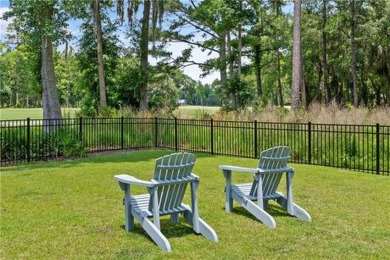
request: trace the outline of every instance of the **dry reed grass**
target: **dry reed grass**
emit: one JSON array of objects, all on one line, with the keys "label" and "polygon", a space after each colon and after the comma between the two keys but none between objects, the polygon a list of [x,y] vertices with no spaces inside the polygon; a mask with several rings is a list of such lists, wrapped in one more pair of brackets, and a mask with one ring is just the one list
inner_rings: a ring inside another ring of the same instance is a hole
[{"label": "dry reed grass", "polygon": [[326,124],[343,124],[372,125],[378,123],[382,125],[390,125],[390,107],[383,107],[372,109],[364,107],[343,107],[334,102],[327,106],[317,103],[311,104],[307,110],[301,109],[294,111],[287,108],[282,108],[275,106],[269,105],[265,107],[252,109],[253,108],[247,108],[238,112],[227,112],[220,109],[215,112],[203,110],[198,108],[193,111],[176,111],[173,116],[170,110],[163,109],[153,112],[139,112],[129,108],[123,108],[118,115],[126,117],[149,118],[157,117],[164,118],[173,118],[174,116],[181,119],[194,119],[205,120],[210,119],[228,121],[244,121],[273,122],[296,123],[304,123],[308,122]]},{"label": "dry reed grass", "polygon": [[213,119],[220,120],[238,120],[251,121],[256,120],[259,122],[284,122],[289,123],[308,122],[326,124],[345,124],[372,125],[378,123],[384,125],[390,125],[390,107],[385,107],[370,109],[365,107],[351,108],[342,107],[333,102],[328,106],[316,103],[312,104],[307,110],[301,109],[295,111],[270,105],[260,109],[252,111],[248,109],[238,112],[220,112],[213,114]]}]

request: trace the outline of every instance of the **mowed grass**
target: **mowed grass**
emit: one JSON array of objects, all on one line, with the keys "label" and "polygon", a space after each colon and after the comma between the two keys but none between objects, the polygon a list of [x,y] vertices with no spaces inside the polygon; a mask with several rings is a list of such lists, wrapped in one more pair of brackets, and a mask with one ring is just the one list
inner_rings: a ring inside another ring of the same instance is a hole
[{"label": "mowed grass", "polygon": [[[28,117],[32,119],[42,119],[43,117],[43,112],[42,108],[3,108],[1,109],[0,110],[0,120],[14,120],[27,119]],[[75,113],[81,109],[78,108],[63,108],[61,109],[63,118],[71,118],[75,117]]]},{"label": "mowed grass", "polygon": [[[267,212],[274,216],[278,227],[272,229],[262,224],[235,202],[233,213],[226,213],[224,207],[224,178],[218,167],[219,163],[255,167],[257,160],[198,154],[194,172],[200,176],[198,195],[200,215],[218,234],[219,242],[215,243],[193,233],[191,227],[182,218],[179,224],[171,225],[167,217],[162,217],[162,231],[171,243],[173,253],[164,253],[148,236],[137,221],[134,232],[125,233],[124,226],[123,194],[113,176],[117,174],[128,173],[145,180],[150,180],[156,158],[170,153],[170,151],[153,151],[124,152],[122,153],[90,157],[71,161],[47,162],[1,168],[1,242],[0,259],[285,259],[317,259],[321,258],[340,259],[387,259],[390,254],[390,224],[389,219],[390,177],[324,167],[301,165],[291,165],[297,170],[293,181],[294,200],[311,214],[313,221],[309,223],[290,216],[273,202]],[[252,176],[236,172],[233,181],[250,180]],[[132,189],[132,193],[143,193],[147,191],[139,187]],[[189,193],[185,197],[189,204]],[[283,185],[279,191],[285,190]]]},{"label": "mowed grass", "polygon": [[196,106],[189,105],[185,106],[179,106],[173,113],[175,117],[182,118],[195,118],[199,119],[211,116],[220,109],[220,107],[206,106]]},{"label": "mowed grass", "polygon": [[[28,117],[32,119],[43,119],[43,112],[42,108],[2,108],[0,111],[0,120],[12,120],[27,119]],[[200,106],[179,106],[173,113],[176,117],[181,118],[203,118],[208,115],[212,115],[221,108],[220,107]],[[76,112],[80,111],[80,108],[62,108],[62,116],[65,118],[75,118]]]}]

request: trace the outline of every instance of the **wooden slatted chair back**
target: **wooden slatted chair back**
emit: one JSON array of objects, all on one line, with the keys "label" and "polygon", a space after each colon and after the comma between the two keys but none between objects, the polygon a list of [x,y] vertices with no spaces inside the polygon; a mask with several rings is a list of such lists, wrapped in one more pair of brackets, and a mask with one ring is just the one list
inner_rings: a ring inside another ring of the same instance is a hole
[{"label": "wooden slatted chair back", "polygon": [[[262,179],[263,188],[262,186],[263,192],[263,196],[266,197],[275,193],[280,181],[283,174],[283,168],[287,167],[287,163],[291,156],[291,148],[284,146],[277,146],[279,147],[274,147],[266,150],[261,153],[258,164],[258,168],[265,170],[276,170],[280,169],[282,171],[276,173],[268,174],[262,174],[263,181]],[[251,188],[250,195],[253,196],[257,195],[258,182],[254,181]]]},{"label": "wooden slatted chair back", "polygon": [[169,155],[160,158],[156,160],[156,162],[153,179],[158,182],[165,184],[158,187],[159,208],[160,212],[168,212],[180,206],[182,203],[186,188],[189,181],[186,181],[191,174],[196,160],[195,155],[190,153],[177,153]]},{"label": "wooden slatted chair back", "polygon": [[261,153],[258,165],[258,168],[266,170],[271,169],[278,169],[286,167],[288,162],[291,157],[291,150],[289,147],[283,146],[277,146],[279,147],[274,147],[266,150]]}]

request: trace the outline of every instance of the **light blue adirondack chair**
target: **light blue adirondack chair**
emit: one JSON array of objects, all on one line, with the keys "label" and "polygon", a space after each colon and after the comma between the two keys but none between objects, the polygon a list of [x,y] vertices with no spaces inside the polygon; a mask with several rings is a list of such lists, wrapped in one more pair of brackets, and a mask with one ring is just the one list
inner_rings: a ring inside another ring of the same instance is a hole
[{"label": "light blue adirondack chair", "polygon": [[[268,205],[268,200],[274,200],[285,209],[288,213],[297,217],[305,221],[311,221],[310,215],[303,209],[293,202],[292,181],[294,174],[294,169],[286,165],[291,156],[291,148],[284,146],[278,146],[266,150],[261,153],[257,168],[249,168],[226,165],[220,165],[219,168],[222,169],[226,182],[226,189],[225,208],[226,212],[231,212],[233,207],[233,199],[246,209],[258,219],[270,227],[276,227],[276,223],[273,217],[265,211]],[[232,171],[247,172],[252,173],[254,178],[253,183],[235,184],[232,183]],[[286,173],[286,182],[287,196],[277,191],[283,173]]]},{"label": "light blue adirondack chair", "polygon": [[[160,216],[165,215],[170,215],[170,222],[174,224],[179,222],[179,212],[193,227],[195,233],[204,235],[207,239],[217,242],[218,240],[216,232],[205,222],[199,217],[196,191],[199,183],[199,177],[191,172],[195,163],[195,155],[188,153],[175,153],[158,158],[156,162],[152,181],[144,181],[125,174],[117,175],[115,177],[124,193],[125,221],[125,230],[129,231],[134,229],[134,216],[143,228],[158,246],[165,251],[170,252],[171,248],[170,244],[166,237],[161,233],[160,226]],[[132,185],[143,186],[147,188],[148,193],[140,195],[131,195],[130,191]],[[182,203],[186,189],[188,184],[190,184],[191,192],[191,206]],[[153,223],[149,218],[153,217]]]}]

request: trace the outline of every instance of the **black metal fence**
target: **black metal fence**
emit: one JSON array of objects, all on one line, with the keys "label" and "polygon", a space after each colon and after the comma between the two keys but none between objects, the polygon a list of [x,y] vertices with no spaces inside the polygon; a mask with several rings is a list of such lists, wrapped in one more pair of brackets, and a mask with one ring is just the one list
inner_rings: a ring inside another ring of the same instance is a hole
[{"label": "black metal fence", "polygon": [[50,159],[58,157],[72,157],[94,152],[146,148],[163,148],[186,151],[201,152],[217,155],[257,158],[261,151],[273,146],[284,145],[291,147],[293,154],[291,162],[298,163],[328,166],[386,175],[390,175],[390,126],[374,125],[341,125],[302,123],[273,123],[265,122],[201,120],[156,118],[125,118],[80,118],[56,120],[22,120],[0,121],[1,166],[22,162]]}]

